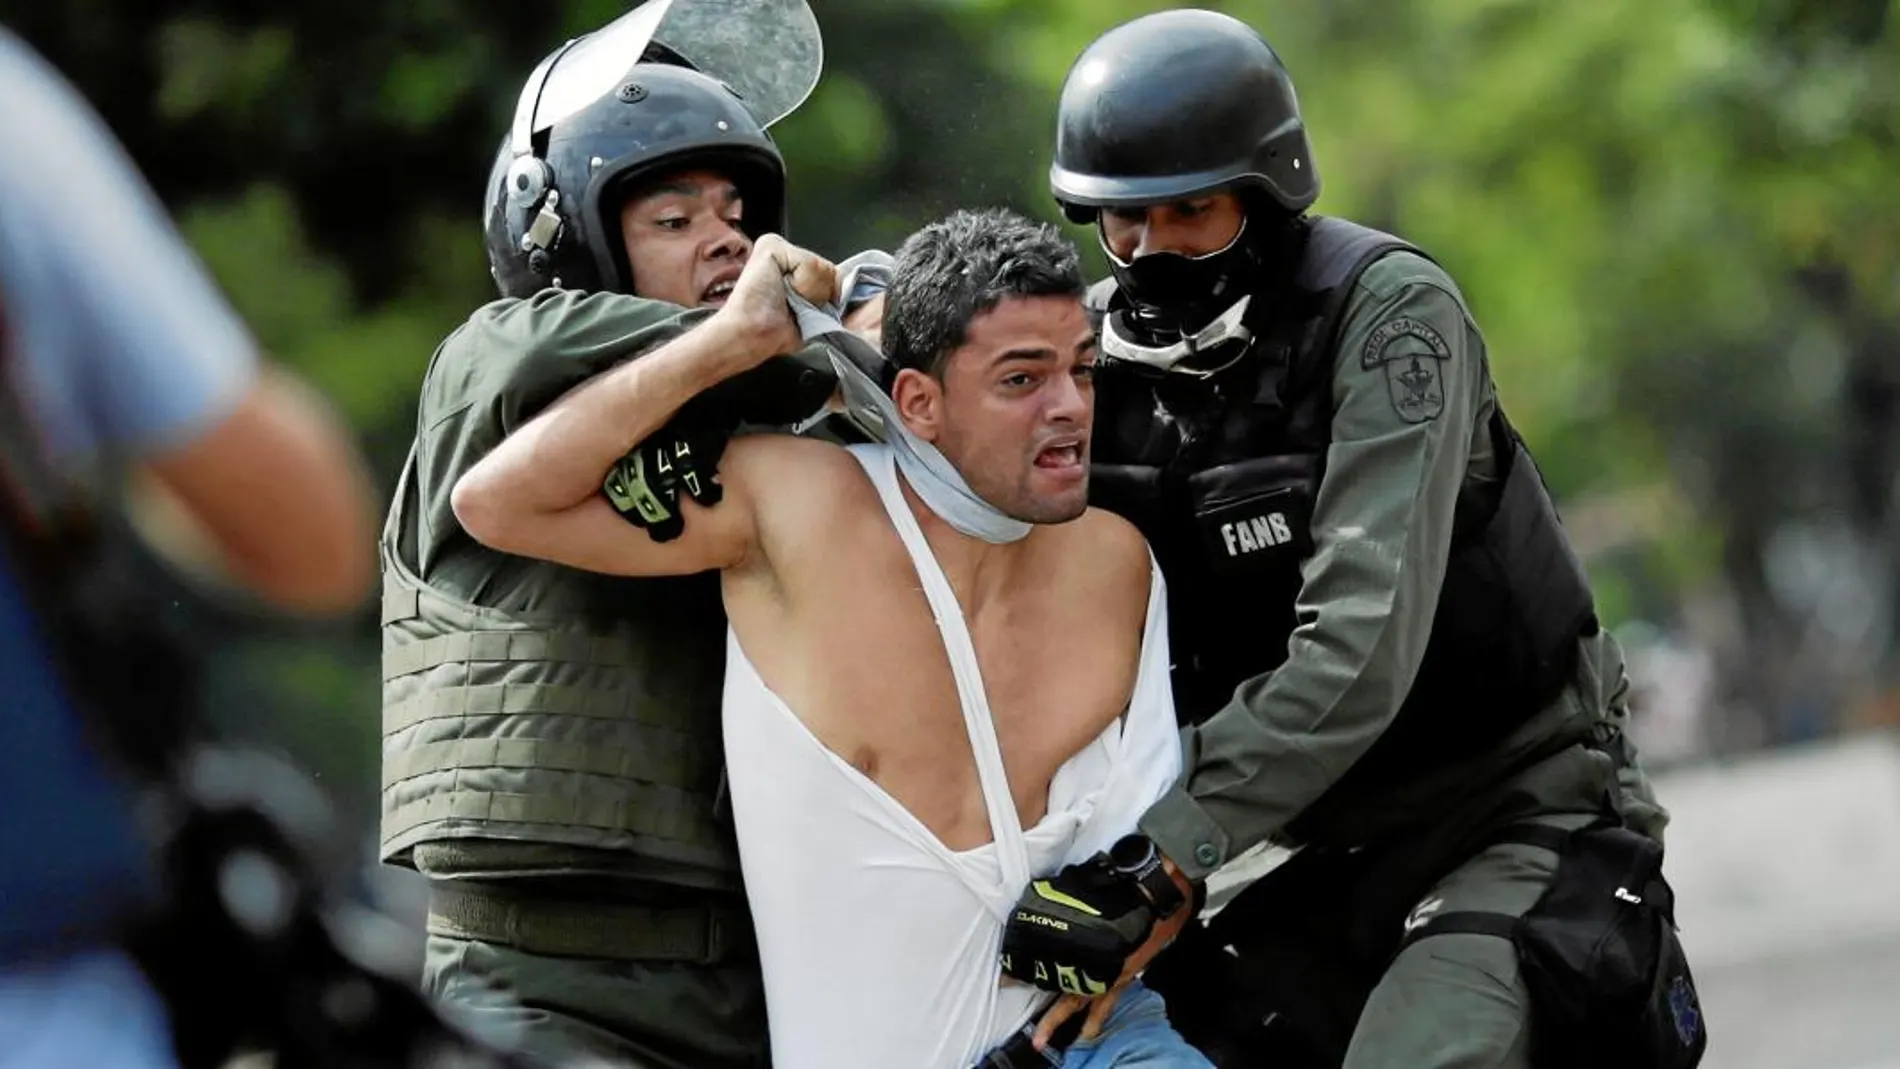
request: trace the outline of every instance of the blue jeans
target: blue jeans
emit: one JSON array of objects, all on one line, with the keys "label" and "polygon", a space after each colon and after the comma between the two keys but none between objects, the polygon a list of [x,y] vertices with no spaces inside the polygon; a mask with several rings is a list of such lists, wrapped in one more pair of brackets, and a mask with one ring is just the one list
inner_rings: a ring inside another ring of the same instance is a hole
[{"label": "blue jeans", "polygon": [[[1124,990],[1097,1037],[1091,1041],[1076,1040],[1063,1053],[1044,1052],[1042,1056],[1053,1069],[1214,1069],[1212,1063],[1178,1034],[1169,1022],[1161,996],[1136,980]],[[1024,1031],[1034,1033],[1034,1021]]]}]

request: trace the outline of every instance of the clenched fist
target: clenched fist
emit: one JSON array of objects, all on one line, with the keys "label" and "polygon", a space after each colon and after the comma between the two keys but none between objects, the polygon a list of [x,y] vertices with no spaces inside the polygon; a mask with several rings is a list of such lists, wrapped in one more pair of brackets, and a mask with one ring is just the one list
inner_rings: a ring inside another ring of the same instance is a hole
[{"label": "clenched fist", "polygon": [[751,255],[727,302],[712,318],[730,328],[744,352],[737,354],[753,364],[800,349],[804,344],[786,297],[786,286],[820,307],[835,301],[838,281],[836,266],[821,256],[790,243],[776,234],[765,234],[755,243]]}]

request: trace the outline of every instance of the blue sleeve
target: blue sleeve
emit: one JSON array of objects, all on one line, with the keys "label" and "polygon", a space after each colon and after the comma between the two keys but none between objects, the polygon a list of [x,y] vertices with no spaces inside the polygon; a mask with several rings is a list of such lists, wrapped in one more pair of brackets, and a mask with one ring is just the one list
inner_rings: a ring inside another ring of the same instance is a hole
[{"label": "blue sleeve", "polygon": [[148,453],[187,441],[229,412],[251,383],[256,363],[254,342],[104,122],[68,82],[13,35],[0,30],[0,193],[0,290],[14,358],[17,385],[29,410],[37,416],[55,462],[86,463],[101,457]]}]

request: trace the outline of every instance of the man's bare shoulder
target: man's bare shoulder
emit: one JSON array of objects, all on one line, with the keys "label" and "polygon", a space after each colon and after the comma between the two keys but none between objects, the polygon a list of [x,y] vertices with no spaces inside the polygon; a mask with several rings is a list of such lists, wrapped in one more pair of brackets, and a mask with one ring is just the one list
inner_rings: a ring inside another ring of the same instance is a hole
[{"label": "man's bare shoulder", "polygon": [[736,436],[728,444],[720,466],[722,472],[729,471],[747,479],[792,476],[800,481],[829,479],[862,471],[861,467],[844,446],[822,439],[770,431],[764,431]]},{"label": "man's bare shoulder", "polygon": [[1091,507],[1071,523],[1063,525],[1065,537],[1059,548],[1064,557],[1079,566],[1068,574],[1087,576],[1092,596],[1114,598],[1117,602],[1145,608],[1152,579],[1152,560],[1147,540],[1135,526],[1120,515],[1103,509]]},{"label": "man's bare shoulder", "polygon": [[813,507],[834,508],[841,496],[857,494],[869,484],[859,463],[844,446],[828,441],[775,432],[746,434],[731,441],[720,463],[721,481],[742,485],[756,507],[781,516],[801,513]]},{"label": "man's bare shoulder", "polygon": [[729,445],[720,465],[721,479],[728,487],[742,487],[753,513],[760,564],[783,584],[794,573],[808,576],[822,573],[828,560],[835,560],[840,539],[859,529],[858,518],[878,514],[875,489],[859,463],[842,444],[772,431],[736,437]]},{"label": "man's bare shoulder", "polygon": [[1150,563],[1149,545],[1145,537],[1135,525],[1117,513],[1097,507],[1089,507],[1076,522],[1081,528],[1079,534],[1086,539],[1104,559],[1105,563],[1111,561],[1117,566],[1130,567],[1144,576],[1148,574]]}]

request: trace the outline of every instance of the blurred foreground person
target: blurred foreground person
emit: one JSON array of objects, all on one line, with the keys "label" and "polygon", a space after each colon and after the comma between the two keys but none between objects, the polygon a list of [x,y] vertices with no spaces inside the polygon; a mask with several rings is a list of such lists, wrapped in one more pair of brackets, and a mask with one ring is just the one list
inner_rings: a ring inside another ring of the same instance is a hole
[{"label": "blurred foreground person", "polygon": [[[1452,277],[1415,247],[1393,236],[1309,213],[1320,185],[1289,73],[1258,33],[1227,15],[1182,9],[1142,17],[1103,34],[1076,59],[1059,102],[1051,188],[1071,220],[1092,225],[1113,269],[1090,295],[1102,337],[1090,502],[1128,517],[1150,539],[1169,583],[1176,706],[1185,723],[1186,774],[1140,823],[1169,867],[1196,881],[1269,839],[1298,852],[1164,952],[1147,973],[1184,1033],[1220,1064],[1406,1069],[1600,1065],[1693,1066],[1707,1041],[1661,871],[1664,820],[1626,738],[1628,679],[1531,455],[1499,406],[1483,337]],[[1026,896],[1013,929],[1053,945],[1017,970],[1069,964],[1093,949],[1098,923]],[[1112,998],[1061,1005],[1044,1025],[1076,1012],[1104,1013]],[[1124,977],[1142,971],[1154,950],[1129,948]]]},{"label": "blurred foreground person", "polygon": [[[314,817],[316,808],[278,814],[252,806],[242,762],[195,748],[195,676],[209,638],[193,629],[186,561],[215,569],[224,590],[271,614],[334,618],[362,604],[373,580],[372,504],[362,464],[343,429],[307,390],[262,363],[249,336],[98,116],[66,81],[13,34],[0,30],[0,297],[0,715],[0,1066],[135,1067],[219,1065],[242,1045],[270,1046],[324,1018],[321,996],[332,983],[358,984],[357,1015],[374,1019],[376,980],[344,963],[309,910],[311,874],[299,872],[294,829],[276,828],[273,816]],[[277,1065],[340,1064],[337,1048],[280,1051]],[[348,1063],[406,1065],[402,1044],[387,1036],[391,1056]],[[274,770],[271,787],[293,785]],[[161,563],[160,542],[177,550]]]},{"label": "blurred foreground person", "polygon": [[[683,334],[725,305],[760,236],[785,230],[785,165],[766,127],[804,97],[817,67],[773,66],[789,83],[732,88],[744,71],[709,76],[672,49],[692,50],[691,3],[668,5],[657,43],[651,4],[554,52],[530,75],[487,186],[488,261],[502,298],[478,309],[437,348],[421,388],[416,436],[384,530],[382,858],[431,880],[424,990],[473,1026],[550,1060],[588,1055],[628,1065],[696,1069],[763,1066],[768,1061],[764,994],[722,779],[720,712],[725,629],[717,576],[614,578],[498,551],[474,540],[455,516],[450,493],[468,470],[574,386]],[[717,485],[685,474],[689,461],[713,464],[742,422],[781,426],[821,412],[837,383],[828,365],[780,357],[694,402],[624,462],[609,516],[629,540],[677,538],[682,496],[716,501]],[[781,57],[815,53],[815,22],[754,28],[711,3],[719,40],[750,32]],[[577,467],[592,442],[554,443],[538,476],[545,487],[572,486],[602,502],[604,469]],[[748,7],[746,17],[804,13],[802,3]]]}]

